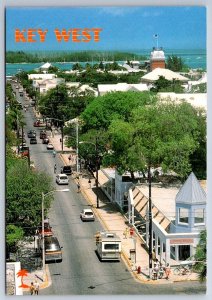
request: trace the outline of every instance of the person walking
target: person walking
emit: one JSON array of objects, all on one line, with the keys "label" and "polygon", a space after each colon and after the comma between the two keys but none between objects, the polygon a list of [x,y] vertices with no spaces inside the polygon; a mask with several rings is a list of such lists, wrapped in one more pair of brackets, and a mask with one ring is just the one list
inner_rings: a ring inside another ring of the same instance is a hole
[{"label": "person walking", "polygon": [[77,193],[81,192],[80,191],[80,183],[78,181],[77,186]]},{"label": "person walking", "polygon": [[39,283],[36,279],[34,286],[34,291],[35,295],[38,295],[39,291],[39,287],[40,287]]},{"label": "person walking", "polygon": [[54,173],[58,172],[57,171],[57,165],[55,163],[54,168]]},{"label": "person walking", "polygon": [[168,280],[171,272],[171,269],[169,264],[168,262],[165,268],[166,280]]},{"label": "person walking", "polygon": [[35,290],[35,288],[33,282],[31,282],[30,289],[30,294],[33,295]]}]

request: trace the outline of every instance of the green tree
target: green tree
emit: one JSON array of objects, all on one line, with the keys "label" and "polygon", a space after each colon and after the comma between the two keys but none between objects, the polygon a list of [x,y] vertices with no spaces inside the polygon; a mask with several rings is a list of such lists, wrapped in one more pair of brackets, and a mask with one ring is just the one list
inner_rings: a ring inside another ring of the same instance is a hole
[{"label": "green tree", "polygon": [[86,108],[80,117],[83,120],[82,133],[89,131],[90,129],[103,130],[107,130],[111,122],[115,119],[119,119],[128,120],[133,109],[147,104],[151,104],[156,102],[156,97],[152,93],[146,92],[112,92],[106,94],[102,96],[96,97]]},{"label": "green tree", "polygon": [[[6,165],[7,172],[6,173],[6,223],[14,225],[22,228],[25,234],[34,233],[36,228],[41,221],[41,198],[42,192],[46,193],[50,190],[53,189],[51,185],[51,178],[43,173],[39,173],[34,171],[29,168],[26,160],[18,158],[13,155],[7,158]],[[48,211],[52,197],[45,197],[45,210]],[[10,155],[9,150],[6,154]]]},{"label": "green tree", "polygon": [[184,88],[182,86],[180,81],[178,80],[173,79],[172,81],[170,80],[165,79],[165,77],[164,76],[160,76],[158,80],[155,81],[154,86],[152,89],[151,87],[151,91],[158,93],[159,92],[171,92],[180,93],[184,92]]},{"label": "green tree", "polygon": [[138,171],[146,172],[148,169],[156,167],[160,164],[165,171],[170,170],[176,171],[183,179],[191,170],[190,156],[198,147],[198,142],[199,134],[196,112],[188,103],[176,104],[169,102],[166,103],[158,101],[158,103],[153,105],[147,105],[134,109],[128,121],[118,120],[113,120],[109,128],[109,133],[111,144],[111,155],[113,162],[117,162],[116,166],[121,173],[127,170],[131,172]]},{"label": "green tree", "polygon": [[169,55],[166,63],[166,68],[171,70],[175,72],[183,71],[182,70],[184,66],[185,68],[185,65],[181,57],[178,57],[174,55],[170,56]]},{"label": "green tree", "polygon": [[200,233],[200,239],[198,244],[196,248],[196,252],[194,256],[194,258],[196,262],[194,268],[199,274],[199,278],[200,282],[202,282],[206,281],[207,271],[207,234],[206,230],[205,230]]},{"label": "green tree", "polygon": [[6,227],[6,245],[7,255],[10,252],[16,252],[17,248],[17,245],[18,241],[22,240],[24,236],[24,230],[20,227],[16,226],[12,224],[8,224]]}]

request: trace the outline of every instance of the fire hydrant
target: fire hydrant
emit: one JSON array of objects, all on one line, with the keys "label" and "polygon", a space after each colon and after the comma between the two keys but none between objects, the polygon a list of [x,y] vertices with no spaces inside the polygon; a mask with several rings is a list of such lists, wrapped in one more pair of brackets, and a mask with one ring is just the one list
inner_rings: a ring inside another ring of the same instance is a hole
[{"label": "fire hydrant", "polygon": [[139,265],[137,268],[137,273],[140,274],[141,272],[141,267]]}]

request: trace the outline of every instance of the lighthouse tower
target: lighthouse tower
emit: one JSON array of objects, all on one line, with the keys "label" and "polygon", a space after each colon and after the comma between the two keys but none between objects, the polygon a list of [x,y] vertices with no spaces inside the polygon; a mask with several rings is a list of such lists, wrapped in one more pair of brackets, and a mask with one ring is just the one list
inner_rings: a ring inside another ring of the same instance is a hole
[{"label": "lighthouse tower", "polygon": [[151,53],[150,58],[150,71],[152,71],[157,68],[165,68],[165,56],[164,52],[162,48],[158,48],[154,47]]}]

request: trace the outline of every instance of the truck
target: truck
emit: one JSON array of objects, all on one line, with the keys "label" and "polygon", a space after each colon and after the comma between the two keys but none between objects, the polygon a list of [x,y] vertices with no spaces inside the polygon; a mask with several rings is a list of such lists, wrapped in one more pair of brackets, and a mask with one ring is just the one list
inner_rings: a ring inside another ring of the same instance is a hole
[{"label": "truck", "polygon": [[110,260],[116,261],[120,261],[121,257],[121,240],[117,235],[116,233],[108,232],[97,232],[95,236],[96,240],[96,247],[97,247],[96,251],[101,261],[112,261]]}]

